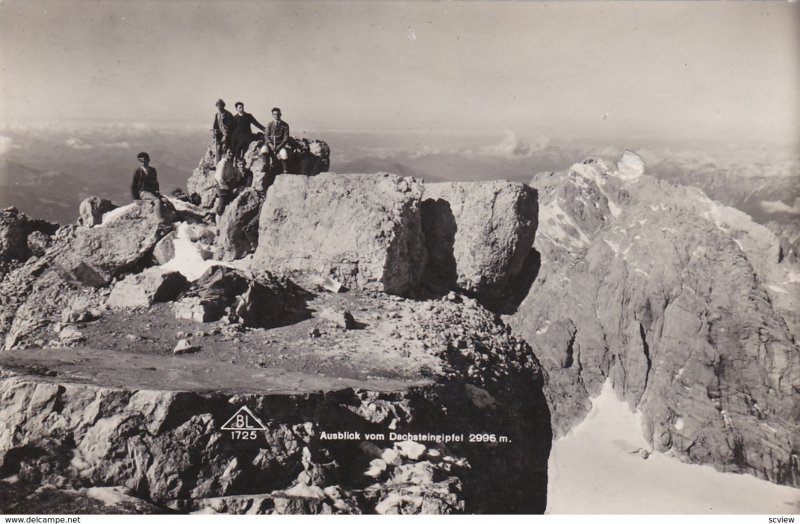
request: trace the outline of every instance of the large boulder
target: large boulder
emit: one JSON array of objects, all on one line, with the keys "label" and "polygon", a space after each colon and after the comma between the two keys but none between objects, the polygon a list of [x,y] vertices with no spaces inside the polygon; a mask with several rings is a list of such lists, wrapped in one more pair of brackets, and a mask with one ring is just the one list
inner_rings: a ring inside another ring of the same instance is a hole
[{"label": "large boulder", "polygon": [[308,271],[332,276],[349,287],[374,286],[389,293],[405,294],[416,288],[424,259],[424,251],[420,221],[420,203],[422,183],[412,178],[383,173],[374,175],[360,174],[332,174],[316,177],[281,175],[269,191],[260,216],[258,245],[252,266],[275,271]]},{"label": "large boulder", "polygon": [[108,299],[107,305],[117,308],[145,307],[154,303],[171,301],[176,299],[178,295],[189,287],[189,282],[181,273],[174,271],[164,271],[158,267],[152,267],[138,274],[129,275],[114,286]]},{"label": "large boulder", "polygon": [[249,327],[271,328],[282,325],[290,321],[300,309],[300,294],[290,282],[282,282],[266,272],[255,278],[239,270],[224,266],[212,266],[202,275],[173,307],[176,317],[203,322],[216,321],[227,315],[229,320],[238,321]]},{"label": "large boulder", "polygon": [[227,308],[233,305],[237,297],[247,290],[250,280],[243,272],[224,266],[212,266],[198,279],[194,283],[191,288],[179,302],[175,303],[173,307],[177,318],[184,318],[204,322],[219,320],[225,313]]},{"label": "large boulder", "polygon": [[102,223],[102,219],[104,214],[117,208],[118,207],[109,200],[100,198],[95,196],[91,196],[84,199],[79,206],[79,213],[78,224],[87,227],[91,227]]},{"label": "large boulder", "polygon": [[215,170],[202,167],[199,167],[194,170],[192,175],[187,181],[187,192],[192,195],[197,194],[200,199],[200,208],[210,209],[216,196],[216,183],[214,178]]},{"label": "large boulder", "polygon": [[436,292],[457,287],[474,294],[492,307],[503,301],[509,294],[509,288],[526,268],[526,260],[531,250],[537,226],[537,200],[535,190],[524,184],[502,181],[474,183],[438,183],[425,185],[422,204],[422,224],[428,256],[425,272],[425,283]]},{"label": "large boulder", "polygon": [[255,189],[245,188],[226,208],[219,220],[218,229],[217,243],[222,251],[222,260],[235,260],[241,258],[255,250],[258,240],[258,228],[259,214],[263,200]]},{"label": "large boulder", "polygon": [[143,201],[114,210],[112,217],[106,216],[103,224],[90,228],[77,228],[67,245],[61,246],[61,252],[54,262],[65,278],[95,287],[106,285],[115,277],[136,267],[139,263],[148,258],[164,230],[155,210],[156,203]]}]

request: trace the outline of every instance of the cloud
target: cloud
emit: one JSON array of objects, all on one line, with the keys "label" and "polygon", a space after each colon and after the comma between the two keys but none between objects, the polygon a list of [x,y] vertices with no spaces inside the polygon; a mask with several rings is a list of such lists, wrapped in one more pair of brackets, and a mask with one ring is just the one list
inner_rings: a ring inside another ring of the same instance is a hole
[{"label": "cloud", "polygon": [[70,137],[65,140],[65,144],[70,147],[77,150],[88,150],[93,148],[92,145],[85,142],[81,139],[76,137]]},{"label": "cloud", "polygon": [[496,156],[510,159],[523,157],[529,157],[538,151],[546,148],[549,144],[549,139],[541,134],[533,144],[523,141],[512,130],[506,129],[502,140],[496,144],[485,146],[478,150],[478,154],[486,156]]},{"label": "cloud", "polygon": [[0,135],[0,155],[4,155],[8,153],[12,147],[12,139],[9,137]]},{"label": "cloud", "polygon": [[130,144],[126,141],[117,141],[115,142],[103,142],[99,145],[107,148],[124,149],[129,149],[131,148]]},{"label": "cloud", "polygon": [[779,213],[800,214],[800,198],[794,200],[794,205],[791,206],[781,201],[762,201],[760,204],[763,210],[768,213]]}]

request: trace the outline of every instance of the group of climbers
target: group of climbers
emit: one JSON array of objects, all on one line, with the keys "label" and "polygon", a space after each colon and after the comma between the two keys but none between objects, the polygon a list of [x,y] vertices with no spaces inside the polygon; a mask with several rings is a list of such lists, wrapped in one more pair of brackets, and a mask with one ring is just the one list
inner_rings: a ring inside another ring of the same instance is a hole
[{"label": "group of climbers", "polygon": [[233,115],[225,109],[226,103],[221,99],[216,101],[217,112],[214,117],[213,130],[213,137],[215,142],[216,162],[220,162],[227,151],[232,151],[234,159],[242,159],[251,141],[259,136],[252,134],[251,124],[255,126],[264,133],[264,144],[261,151],[270,170],[280,162],[283,173],[288,173],[289,147],[290,136],[289,131],[289,125],[283,120],[280,108],[274,107],[271,112],[273,119],[266,127],[259,123],[252,114],[245,112],[243,103],[237,101],[235,105],[237,114]]},{"label": "group of climbers", "polygon": [[[274,107],[271,112],[273,120],[265,127],[252,114],[245,112],[243,102],[235,102],[236,114],[229,112],[224,101],[220,98],[216,103],[217,112],[214,118],[212,133],[214,143],[215,165],[216,198],[214,206],[217,222],[228,204],[234,199],[241,189],[252,185],[253,175],[246,165],[245,154],[253,141],[264,142],[259,152],[263,160],[263,172],[270,178],[279,173],[291,173],[315,174],[329,169],[329,150],[326,143],[318,141],[310,142],[306,139],[291,139],[289,125],[283,120],[280,108]],[[137,157],[141,165],[134,173],[131,193],[135,200],[156,200],[168,206],[169,201],[161,196],[155,168],[149,165],[150,159],[148,153],[142,152]],[[257,128],[263,133],[253,134],[251,125]],[[290,160],[294,154],[295,158],[290,166]]]}]

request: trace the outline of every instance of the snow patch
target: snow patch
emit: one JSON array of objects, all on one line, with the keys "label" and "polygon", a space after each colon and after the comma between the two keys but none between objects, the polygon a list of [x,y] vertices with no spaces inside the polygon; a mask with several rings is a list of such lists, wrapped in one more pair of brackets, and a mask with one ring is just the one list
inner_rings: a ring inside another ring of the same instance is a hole
[{"label": "snow patch", "polygon": [[114,209],[103,214],[102,218],[101,223],[93,227],[103,227],[115,221],[121,217],[127,214],[134,207],[140,205],[134,202],[127,205]]},{"label": "snow patch", "polygon": [[617,397],[610,384],[606,383],[600,395],[592,400],[592,408],[587,418],[564,437],[554,441],[549,461],[548,514],[562,513],[691,514],[741,514],[796,513],[800,489],[777,485],[746,475],[718,472],[710,466],[686,464],[660,453],[652,453],[646,460],[635,451],[650,448],[642,434],[640,415],[631,411],[627,404]]}]

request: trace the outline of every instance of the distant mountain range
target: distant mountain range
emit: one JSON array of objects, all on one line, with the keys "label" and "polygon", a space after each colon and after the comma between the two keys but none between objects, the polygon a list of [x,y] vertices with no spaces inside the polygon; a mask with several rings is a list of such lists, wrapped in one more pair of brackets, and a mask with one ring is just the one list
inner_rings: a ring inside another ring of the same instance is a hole
[{"label": "distant mountain range", "polygon": [[[76,220],[78,203],[88,195],[97,195],[121,204],[130,200],[129,186],[138,151],[148,151],[158,172],[163,192],[183,187],[203,152],[200,145],[208,141],[208,132],[202,129],[150,129],[140,126],[112,126],[80,131],[49,129],[0,131],[0,206],[17,206],[29,215],[65,223]],[[450,143],[425,141],[423,145],[411,145],[409,137],[360,135],[329,131],[303,133],[326,140],[332,148],[332,171],[343,173],[384,171],[423,179],[429,182],[494,180],[499,179],[528,182],[535,173],[559,170],[579,158],[590,156],[608,159],[618,158],[620,148],[541,140],[536,144],[529,144],[509,132],[499,143],[470,137],[459,145],[456,137]],[[651,175],[685,185],[697,186],[715,200],[735,207],[788,236],[800,226],[800,154],[758,155],[759,161],[749,161],[747,155],[741,153],[734,161],[726,151],[715,156],[703,153],[651,148],[641,152]]]}]

